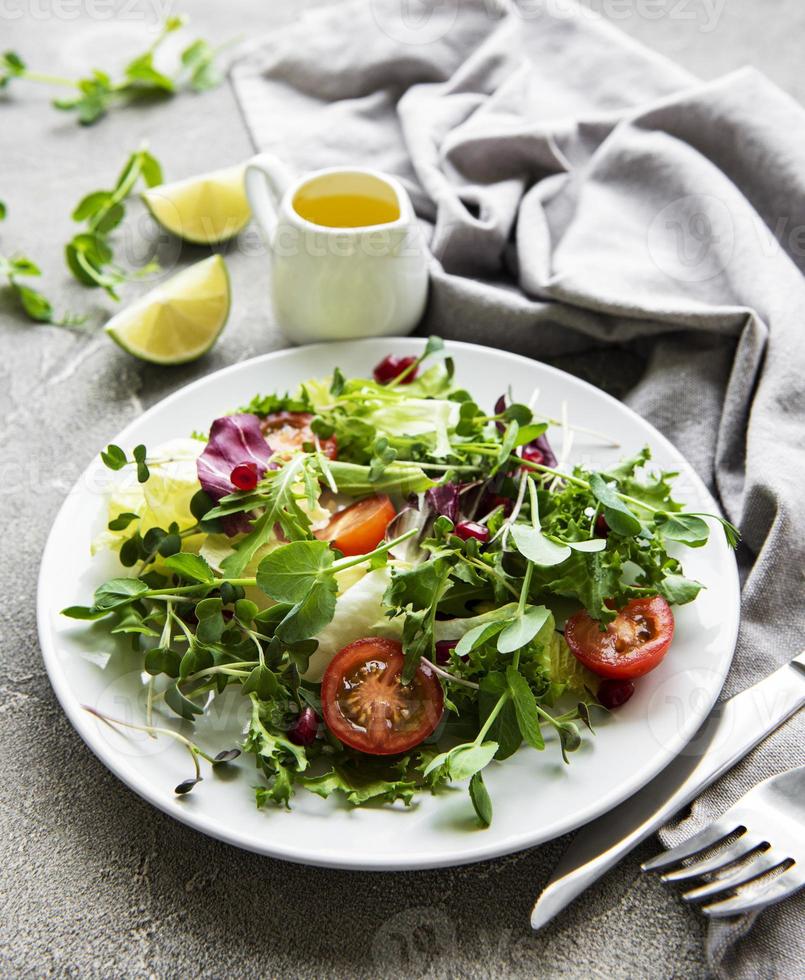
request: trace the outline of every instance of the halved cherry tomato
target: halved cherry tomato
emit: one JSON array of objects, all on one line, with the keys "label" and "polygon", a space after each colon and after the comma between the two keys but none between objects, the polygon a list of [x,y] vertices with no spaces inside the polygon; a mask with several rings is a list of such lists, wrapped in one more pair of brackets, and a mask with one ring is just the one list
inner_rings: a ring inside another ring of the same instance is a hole
[{"label": "halved cherry tomato", "polygon": [[[315,443],[315,437],[310,427],[313,415],[309,413],[283,411],[269,414],[261,422],[261,430],[270,448],[276,452],[288,452],[302,448],[304,443]],[[337,459],[337,442],[335,436],[320,438],[319,442],[324,455],[331,459]]]},{"label": "halved cherry tomato", "polygon": [[674,619],[670,606],[664,598],[657,596],[630,600],[603,632],[598,622],[585,611],[578,612],[568,620],[565,629],[565,638],[571,651],[581,663],[599,676],[618,679],[633,679],[641,676],[658,666],[667,652],[674,634]]},{"label": "halved cherry tomato", "polygon": [[387,526],[397,514],[388,496],[380,495],[361,500],[336,513],[325,527],[313,532],[319,540],[329,541],[346,556],[352,556],[365,554],[373,550],[384,538]]},{"label": "halved cherry tomato", "polygon": [[441,685],[433,670],[426,664],[420,664],[411,682],[405,685],[400,680],[404,662],[402,647],[397,641],[370,637],[357,640],[340,650],[331,661],[324,674],[321,687],[322,713],[329,730],[347,746],[372,755],[389,755],[405,752],[421,742],[436,729],[443,714],[444,697]]}]

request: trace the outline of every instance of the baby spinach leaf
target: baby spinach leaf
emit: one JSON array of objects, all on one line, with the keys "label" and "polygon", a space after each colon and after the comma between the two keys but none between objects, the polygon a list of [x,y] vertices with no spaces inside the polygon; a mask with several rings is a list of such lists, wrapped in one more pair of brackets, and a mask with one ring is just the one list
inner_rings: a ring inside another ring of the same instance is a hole
[{"label": "baby spinach leaf", "polygon": [[258,586],[266,595],[276,600],[297,604],[306,600],[314,586],[330,575],[334,559],[333,551],[327,542],[319,541],[300,541],[291,542],[274,550],[261,561],[258,567],[256,577]]},{"label": "baby spinach leaf", "polygon": [[191,721],[198,715],[203,714],[203,709],[188,698],[179,690],[177,682],[173,684],[165,690],[164,699],[167,705],[177,714],[181,717]]},{"label": "baby spinach leaf", "polygon": [[572,550],[566,545],[559,545],[549,539],[537,529],[524,524],[513,524],[510,528],[511,534],[518,551],[528,560],[541,567],[549,567],[560,564],[569,558]]},{"label": "baby spinach leaf", "polygon": [[160,646],[147,651],[144,660],[144,667],[147,673],[153,676],[163,674],[175,678],[179,678],[181,660],[181,656],[175,651],[169,648]]},{"label": "baby spinach leaf", "polygon": [[138,514],[126,512],[118,515],[113,519],[108,522],[108,529],[114,531],[126,529],[132,521],[140,519]]},{"label": "baby spinach leaf", "polygon": [[188,553],[179,553],[170,556],[163,561],[166,567],[183,578],[201,583],[210,584],[214,583],[214,575],[207,561],[199,555]]},{"label": "baby spinach leaf", "polygon": [[195,608],[195,613],[198,620],[196,631],[196,636],[199,642],[206,645],[215,643],[220,640],[226,626],[222,613],[223,600],[218,597],[211,597],[198,602]]},{"label": "baby spinach leaf", "polygon": [[160,635],[157,632],[145,623],[143,615],[132,605],[122,607],[115,627],[110,630],[111,634],[139,634],[147,636],[156,637]]},{"label": "baby spinach leaf", "polygon": [[709,526],[701,517],[683,514],[665,514],[654,517],[658,533],[665,539],[680,542],[692,547],[701,547],[707,543],[709,536]]},{"label": "baby spinach leaf", "polygon": [[497,643],[497,648],[500,653],[511,653],[527,645],[540,631],[551,615],[550,611],[544,606],[528,606],[523,615],[516,618],[508,624],[498,636]]},{"label": "baby spinach leaf", "polygon": [[138,482],[143,483],[147,482],[150,476],[150,472],[146,462],[147,449],[142,443],[133,448],[132,455],[136,465]]},{"label": "baby spinach leaf", "polygon": [[545,433],[548,427],[546,423],[532,423],[528,424],[520,425],[515,443],[515,447],[526,445],[534,441]]},{"label": "baby spinach leaf", "polygon": [[235,615],[240,622],[247,624],[252,622],[259,611],[258,605],[251,600],[244,598],[236,599],[235,606]]},{"label": "baby spinach leaf", "polygon": [[596,553],[605,550],[607,541],[603,538],[593,538],[579,541],[567,541],[566,543],[569,548],[575,551],[586,553]]},{"label": "baby spinach leaf", "polygon": [[69,618],[87,621],[92,621],[101,619],[111,614],[112,608],[99,609],[94,607],[75,605],[61,609],[61,614]]},{"label": "baby spinach leaf", "polygon": [[544,738],[541,731],[535,696],[525,678],[513,666],[509,666],[506,671],[506,680],[514,703],[518,724],[524,740],[534,748],[540,750],[544,748]]},{"label": "baby spinach leaf", "polygon": [[483,781],[482,776],[480,772],[476,772],[471,778],[469,786],[469,794],[476,813],[483,826],[487,827],[491,824],[493,812],[491,799]]},{"label": "baby spinach leaf", "polygon": [[331,622],[335,613],[337,593],[337,584],[332,576],[311,587],[307,595],[291,609],[277,627],[276,634],[284,644],[293,644],[314,636]]},{"label": "baby spinach leaf", "polygon": [[[514,702],[507,696],[488,732],[489,738],[499,744],[494,758],[501,761],[509,757],[518,750],[523,741],[518,724]],[[483,724],[500,699],[508,690],[505,674],[499,671],[493,671],[481,678],[479,696],[479,721]]]},{"label": "baby spinach leaf", "polygon": [[100,452],[101,458],[105,466],[112,470],[120,470],[127,464],[127,458],[125,452],[118,446],[114,444],[110,444],[105,451]]},{"label": "baby spinach leaf", "polygon": [[482,769],[491,761],[498,749],[498,744],[493,741],[487,741],[479,745],[471,744],[457,747],[451,750],[448,757],[447,767],[452,780],[461,780],[469,778]]},{"label": "baby spinach leaf", "polygon": [[572,722],[564,722],[558,728],[561,749],[564,762],[569,763],[567,754],[575,751],[581,746],[581,738],[577,728]]},{"label": "baby spinach leaf", "polygon": [[245,695],[254,693],[260,701],[268,701],[281,695],[284,690],[275,673],[263,664],[258,664],[243,683],[240,692]]},{"label": "baby spinach leaf", "polygon": [[590,488],[594,496],[602,506],[607,523],[612,530],[619,534],[626,536],[633,536],[640,533],[642,527],[641,522],[598,473],[592,473],[589,478]]},{"label": "baby spinach leaf", "polygon": [[94,607],[99,610],[109,610],[127,604],[148,591],[148,586],[140,580],[135,578],[117,578],[108,581],[99,587],[94,594]]},{"label": "baby spinach leaf", "polygon": [[179,677],[183,680],[193,674],[207,670],[214,665],[214,658],[211,652],[207,649],[197,644],[192,644],[181,659],[179,673]]},{"label": "baby spinach leaf", "polygon": [[480,744],[470,743],[459,745],[449,751],[436,756],[430,762],[423,772],[425,776],[431,775],[442,768],[448,779],[458,781],[469,778],[482,769],[491,761],[498,749],[498,743],[491,741],[487,741]]},{"label": "baby spinach leaf", "polygon": [[665,575],[658,588],[660,593],[669,603],[680,605],[688,603],[694,600],[703,587],[701,583],[676,574]]},{"label": "baby spinach leaf", "polygon": [[456,647],[456,655],[463,658],[473,650],[481,646],[498,634],[506,627],[506,620],[501,620],[481,624],[471,629],[461,637]]}]

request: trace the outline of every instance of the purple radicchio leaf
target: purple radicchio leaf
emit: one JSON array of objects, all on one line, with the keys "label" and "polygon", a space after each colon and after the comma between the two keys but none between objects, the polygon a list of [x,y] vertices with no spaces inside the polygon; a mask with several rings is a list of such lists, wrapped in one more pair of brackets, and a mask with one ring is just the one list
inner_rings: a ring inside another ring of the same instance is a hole
[{"label": "purple radicchio leaf", "polygon": [[[547,467],[555,467],[558,462],[546,435],[544,433],[522,447],[522,454],[527,458],[531,458],[534,462],[538,462]],[[506,409],[506,399],[504,394],[497,399],[494,409],[495,414],[502,414]],[[495,424],[501,434],[505,431],[506,425],[498,419]],[[538,458],[537,453],[541,454],[542,458]]]},{"label": "purple radicchio leaf", "polygon": [[437,516],[447,516],[455,525],[459,515],[459,496],[462,485],[457,483],[447,483],[426,490],[426,504],[434,511]]},{"label": "purple radicchio leaf", "polygon": [[[553,468],[557,466],[558,461],[546,435],[542,434],[524,446],[522,450],[524,457],[545,466]],[[541,458],[536,454],[541,454]]]},{"label": "purple radicchio leaf", "polygon": [[[494,411],[496,415],[501,414],[506,410],[506,400],[505,395],[501,395],[497,400],[494,407]],[[504,422],[498,419],[495,423],[497,429],[499,433],[504,434],[506,426]]]},{"label": "purple radicchio leaf", "polygon": [[[207,445],[197,460],[197,474],[202,488],[215,502],[237,490],[230,478],[233,468],[240,464],[250,462],[256,464],[258,479],[263,477],[268,467],[272,451],[262,434],[258,417],[251,413],[220,417],[213,422]],[[230,536],[251,530],[250,518],[246,513],[231,515],[222,519],[222,525],[226,533]]]}]

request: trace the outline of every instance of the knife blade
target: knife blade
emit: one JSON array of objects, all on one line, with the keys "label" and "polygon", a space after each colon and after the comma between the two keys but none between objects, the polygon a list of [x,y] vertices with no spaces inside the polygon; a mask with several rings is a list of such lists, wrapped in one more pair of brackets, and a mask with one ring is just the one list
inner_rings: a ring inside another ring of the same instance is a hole
[{"label": "knife blade", "polygon": [[566,850],[534,906],[531,917],[532,929],[538,930],[634,848],[739,761],[767,735],[795,713],[805,702],[805,656],[804,652],[758,683],[716,706],[683,752],[645,787],[612,810],[583,827]]}]

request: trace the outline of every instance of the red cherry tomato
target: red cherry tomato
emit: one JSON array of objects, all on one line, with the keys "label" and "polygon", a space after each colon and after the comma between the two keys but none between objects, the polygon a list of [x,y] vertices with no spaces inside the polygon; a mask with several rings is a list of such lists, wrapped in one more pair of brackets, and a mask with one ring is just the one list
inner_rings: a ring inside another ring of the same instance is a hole
[{"label": "red cherry tomato", "polygon": [[322,711],[327,726],[336,737],[349,747],[371,755],[391,755],[407,751],[421,742],[435,730],[443,714],[444,696],[440,682],[428,665],[420,664],[411,682],[404,686],[400,680],[404,659],[401,644],[392,640],[372,637],[356,640],[338,652],[325,670],[321,687]]},{"label": "red cherry tomato", "polygon": [[316,531],[315,536],[320,540],[329,541],[346,556],[366,554],[374,549],[384,538],[388,524],[397,514],[388,496],[382,495],[370,497],[355,503],[336,513],[325,527]]},{"label": "red cherry tomato", "polygon": [[[261,430],[270,448],[275,452],[291,452],[302,448],[304,443],[315,443],[315,437],[310,426],[313,417],[311,413],[282,411],[270,414],[261,420]],[[324,455],[331,459],[337,459],[337,442],[335,436],[318,440]]]},{"label": "red cherry tomato", "polygon": [[568,620],[565,629],[565,638],[571,651],[581,663],[599,676],[617,679],[635,679],[657,667],[667,652],[674,634],[674,619],[670,606],[663,597],[650,597],[630,600],[603,632],[598,621],[592,619],[585,610],[577,613]]}]

